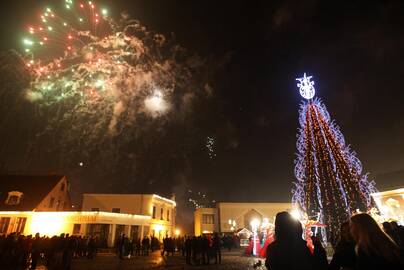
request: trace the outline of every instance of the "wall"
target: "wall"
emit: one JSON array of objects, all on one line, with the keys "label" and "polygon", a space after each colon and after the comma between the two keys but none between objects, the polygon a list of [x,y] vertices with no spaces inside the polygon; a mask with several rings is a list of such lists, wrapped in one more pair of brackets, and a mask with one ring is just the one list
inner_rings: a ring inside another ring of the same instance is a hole
[{"label": "wall", "polygon": [[[214,233],[212,232],[217,232],[217,226],[216,226],[218,218],[216,209],[214,208],[198,208],[194,213],[194,233],[197,237],[205,232]],[[214,216],[214,224],[204,224],[202,221],[202,215],[205,214],[213,214]]]},{"label": "wall", "polygon": [[248,230],[251,219],[257,218],[260,219],[264,218],[268,218],[270,222],[273,222],[275,217],[278,212],[284,211],[288,211],[292,209],[292,203],[218,203],[217,205],[219,217],[220,227],[220,232],[231,232],[231,226],[228,221],[231,220],[236,220],[236,230],[247,227]]},{"label": "wall", "polygon": [[6,232],[4,233],[9,234],[16,231],[17,227],[16,225],[19,218],[26,218],[26,222],[23,230],[19,232],[25,235],[34,235],[37,233],[51,237],[54,235],[59,235],[63,233],[72,235],[74,232],[74,224],[80,224],[80,230],[75,234],[88,235],[88,227],[92,224],[104,224],[109,227],[107,243],[109,247],[114,246],[116,238],[120,236],[115,234],[117,225],[124,225],[124,233],[131,238],[130,231],[131,226],[139,226],[139,236],[143,238],[143,228],[150,225],[151,220],[149,216],[145,216],[125,214],[98,212],[52,212],[8,211],[0,211],[0,218],[10,218],[10,223]]},{"label": "wall", "polygon": [[[150,224],[150,235],[154,235],[161,240],[167,235],[172,237],[174,234],[175,226],[176,202],[154,194],[83,194],[83,202],[82,211],[90,211],[95,208],[97,208],[101,211],[111,212],[113,208],[120,208],[120,212],[125,213],[141,215],[146,215],[152,217],[154,205],[156,208],[156,217],[151,219]],[[167,211],[170,211],[169,220],[167,220]],[[161,209],[163,209],[163,219],[161,219]]]},{"label": "wall", "polygon": [[381,214],[383,219],[388,221],[393,220],[398,221],[402,226],[404,223],[404,187],[399,189],[389,190],[388,191],[380,192],[372,194],[372,195]]},{"label": "wall", "polygon": [[[71,210],[71,205],[72,205],[69,192],[69,187],[68,182],[66,177],[63,177],[44,198],[35,209],[35,211],[67,211]],[[53,197],[53,206],[49,205],[51,204],[51,200]]]}]

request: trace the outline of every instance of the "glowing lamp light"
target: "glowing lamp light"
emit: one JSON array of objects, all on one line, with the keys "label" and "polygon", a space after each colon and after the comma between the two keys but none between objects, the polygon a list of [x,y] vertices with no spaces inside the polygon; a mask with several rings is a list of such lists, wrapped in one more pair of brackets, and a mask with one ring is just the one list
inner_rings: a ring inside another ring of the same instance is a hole
[{"label": "glowing lamp light", "polygon": [[297,81],[300,81],[297,83],[297,87],[299,87],[299,91],[301,96],[308,100],[313,98],[315,94],[314,81],[310,81],[313,76],[306,76],[306,73],[304,73],[304,76],[300,78],[296,78]]},{"label": "glowing lamp light", "polygon": [[108,10],[104,8],[104,10],[103,8],[101,12],[102,14],[102,15],[106,16],[108,14]]},{"label": "glowing lamp light", "polygon": [[154,226],[155,231],[158,233],[164,229],[163,225],[158,224]]},{"label": "glowing lamp light", "polygon": [[290,213],[293,218],[297,220],[301,220],[300,219],[301,216],[299,210],[295,209],[293,209]]},{"label": "glowing lamp light", "polygon": [[254,231],[255,230],[257,229],[255,228],[259,228],[258,227],[260,223],[261,222],[257,219],[253,219],[250,223],[250,224]]},{"label": "glowing lamp light", "polygon": [[65,225],[66,223],[65,221],[66,217],[61,213],[46,212],[40,213],[38,212],[33,215],[30,228],[31,234],[41,233],[39,234],[44,235],[50,236],[57,235],[66,231]]},{"label": "glowing lamp light", "polygon": [[175,230],[175,235],[178,237],[180,234],[180,230],[178,229]]},{"label": "glowing lamp light", "polygon": [[29,46],[33,45],[33,41],[32,41],[29,39],[24,39],[23,42],[25,45],[29,45]]}]

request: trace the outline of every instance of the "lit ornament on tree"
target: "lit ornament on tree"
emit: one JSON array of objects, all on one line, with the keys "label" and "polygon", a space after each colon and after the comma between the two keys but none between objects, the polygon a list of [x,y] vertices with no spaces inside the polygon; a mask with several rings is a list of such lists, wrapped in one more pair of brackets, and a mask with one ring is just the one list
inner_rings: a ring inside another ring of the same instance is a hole
[{"label": "lit ornament on tree", "polygon": [[293,190],[292,202],[297,205],[307,216],[308,220],[316,220],[328,227],[320,229],[323,239],[335,245],[338,238],[339,230],[342,223],[348,220],[351,215],[359,210],[366,211],[375,206],[370,194],[376,191],[374,182],[367,179],[367,174],[362,174],[362,165],[356,155],[345,142],[344,138],[337,125],[332,121],[326,108],[319,98],[313,99],[315,91],[311,80],[312,76],[305,75],[297,80],[300,93],[307,100],[301,103],[299,115],[300,128],[298,132],[297,149],[297,157],[295,161],[295,174],[297,181]]}]

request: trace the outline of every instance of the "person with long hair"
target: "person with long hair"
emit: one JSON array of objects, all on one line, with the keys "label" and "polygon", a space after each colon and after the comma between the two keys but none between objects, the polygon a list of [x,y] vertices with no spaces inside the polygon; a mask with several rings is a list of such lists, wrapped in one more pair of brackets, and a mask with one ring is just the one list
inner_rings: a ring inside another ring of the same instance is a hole
[{"label": "person with long hair", "polygon": [[397,245],[379,226],[375,220],[369,215],[365,213],[361,213],[351,217],[350,222],[350,231],[353,238],[356,243],[356,270],[367,269],[387,269],[391,270],[400,269],[404,269],[404,266],[399,247]]},{"label": "person with long hair", "polygon": [[299,230],[297,221],[293,219],[291,215],[287,212],[281,212],[276,215],[275,224],[275,240],[268,246],[265,264],[268,270],[290,270],[313,269],[313,260],[306,242],[302,238],[302,233],[301,224]]}]

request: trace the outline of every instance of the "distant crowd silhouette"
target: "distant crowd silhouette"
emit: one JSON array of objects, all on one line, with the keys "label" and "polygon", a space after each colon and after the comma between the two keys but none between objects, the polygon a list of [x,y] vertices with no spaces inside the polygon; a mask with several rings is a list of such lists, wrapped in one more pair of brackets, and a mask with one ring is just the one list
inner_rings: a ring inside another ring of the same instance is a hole
[{"label": "distant crowd silhouette", "polygon": [[12,233],[7,236],[0,236],[0,269],[20,270],[31,269],[36,269],[39,261],[49,269],[67,270],[71,268],[71,263],[73,258],[84,257],[91,259],[95,257],[97,250],[97,239],[94,237],[69,236],[68,234],[61,234],[60,236],[46,237],[41,237],[38,232],[34,237],[30,235],[26,236],[16,233]]}]

